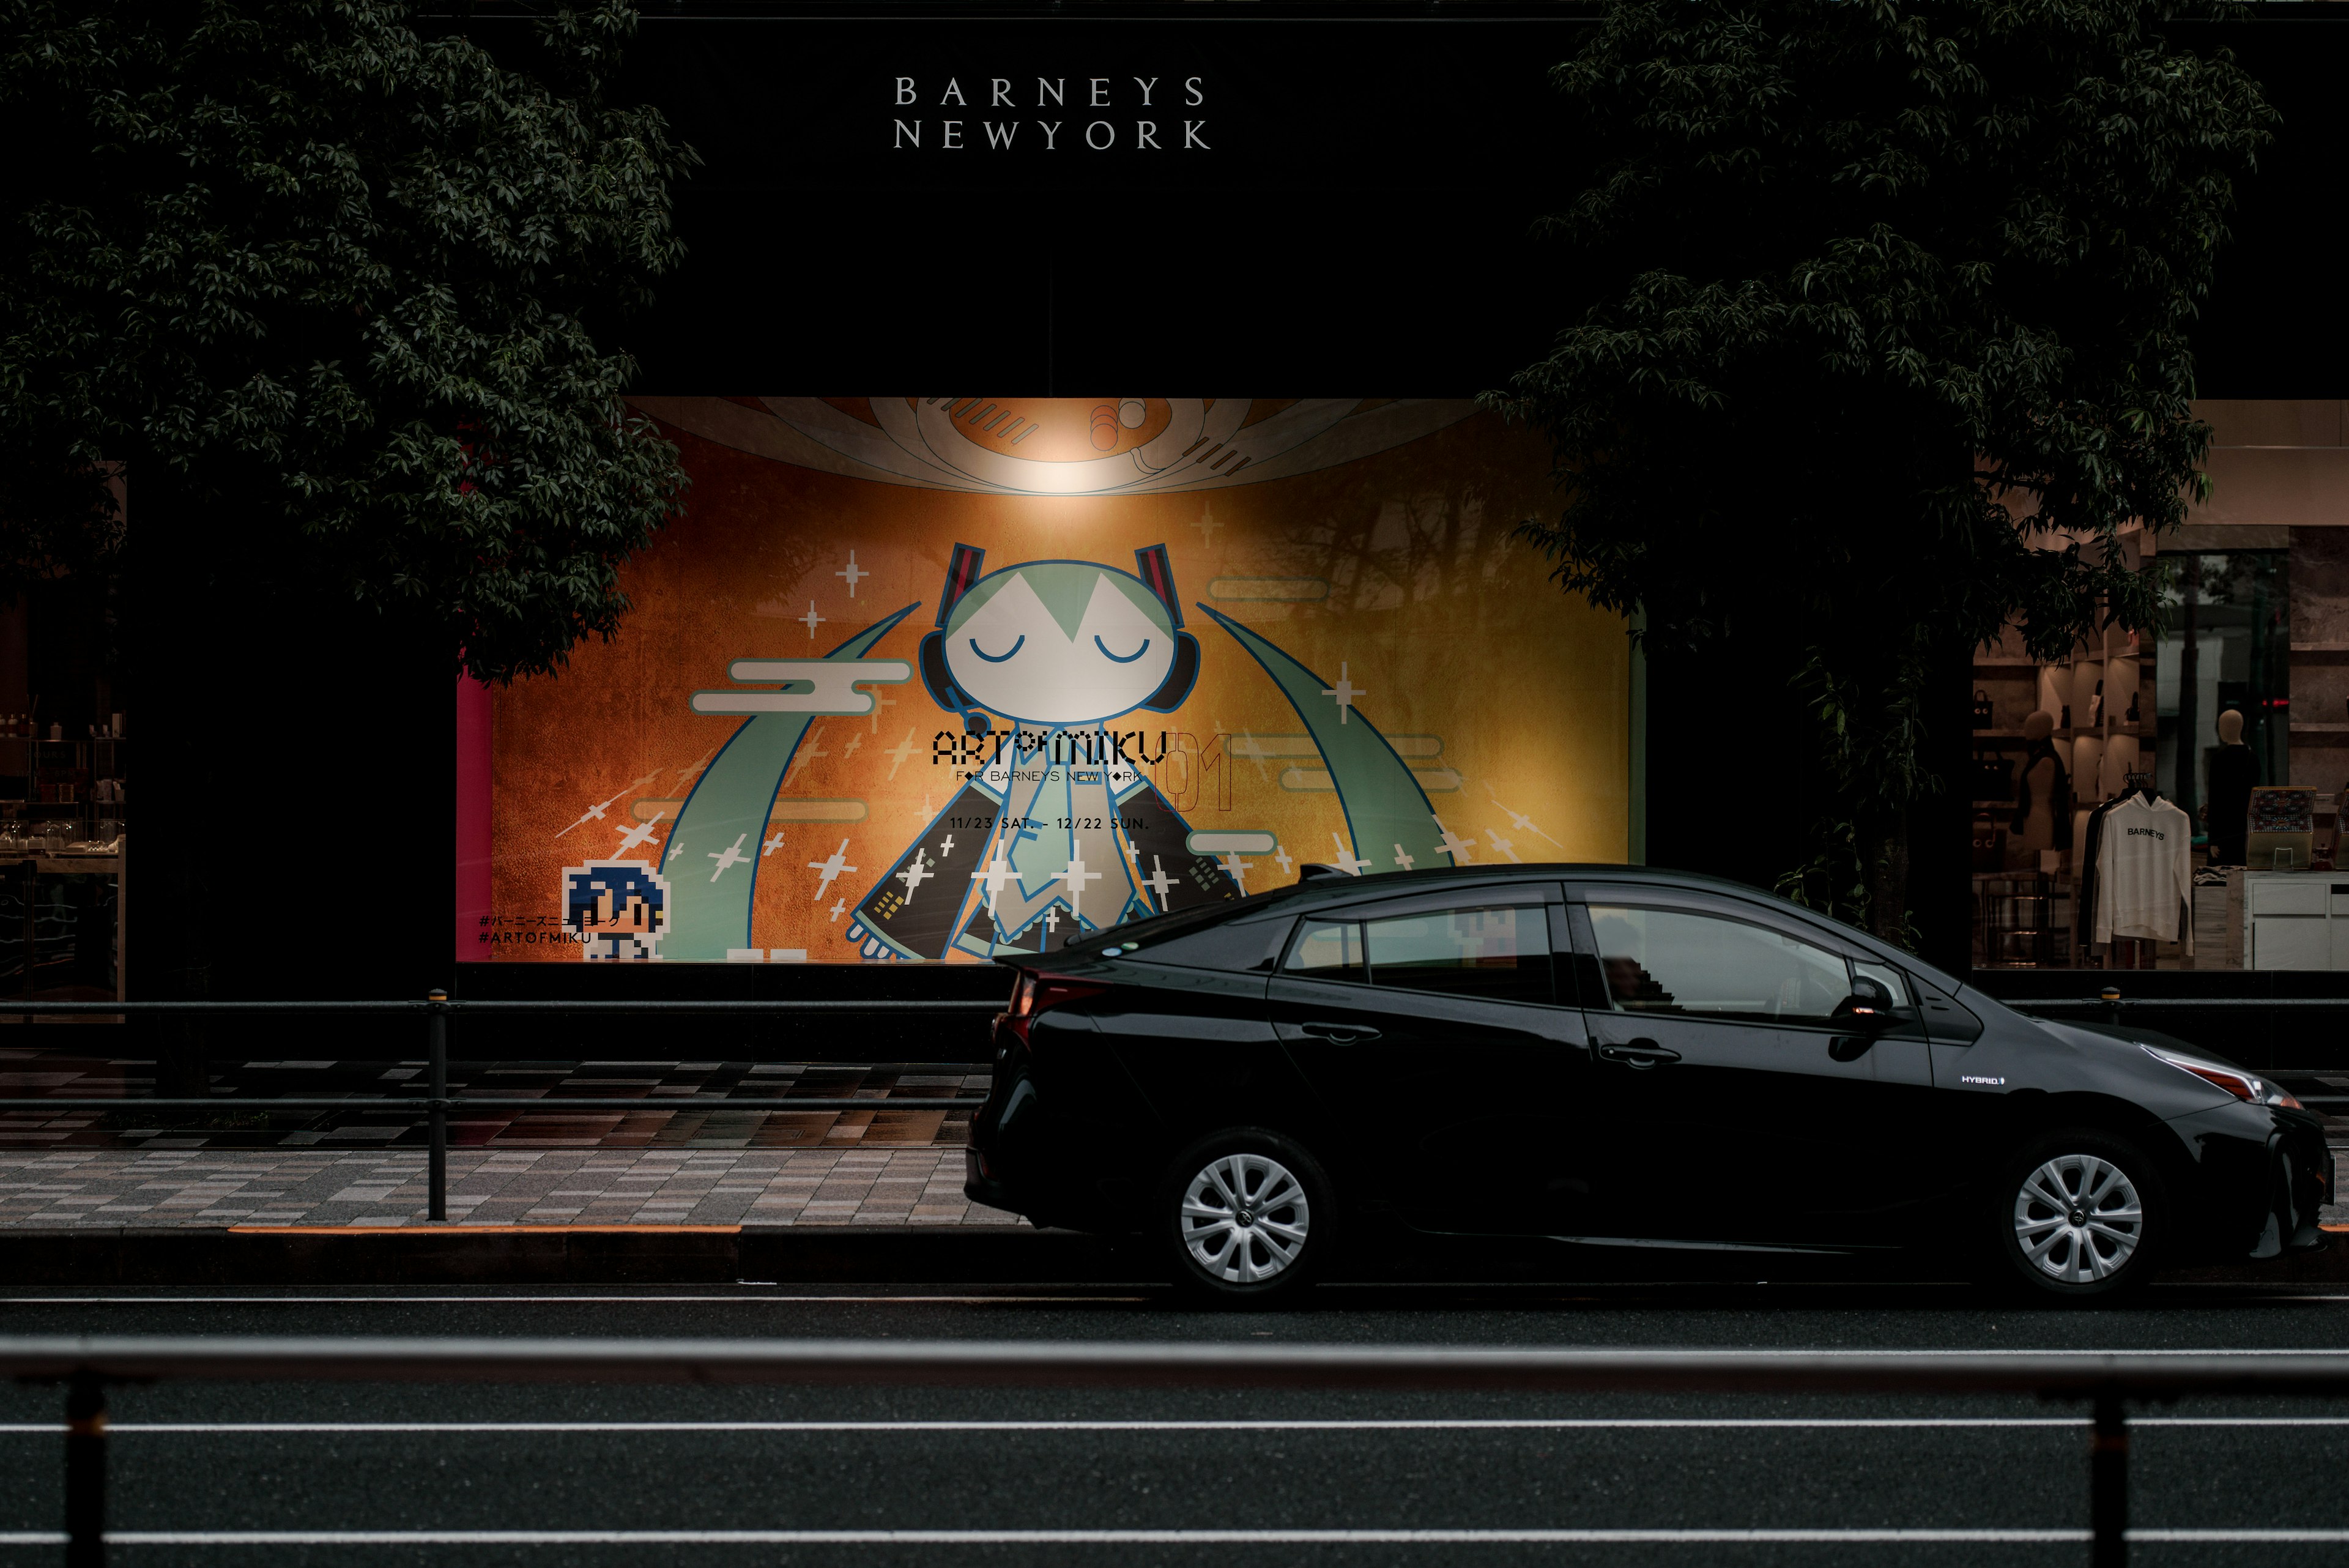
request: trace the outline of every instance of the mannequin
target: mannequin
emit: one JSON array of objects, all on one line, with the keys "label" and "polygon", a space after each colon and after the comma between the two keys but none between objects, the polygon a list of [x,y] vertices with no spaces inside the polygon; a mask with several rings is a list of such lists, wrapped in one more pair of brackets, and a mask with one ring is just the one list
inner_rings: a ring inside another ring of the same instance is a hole
[{"label": "mannequin", "polygon": [[2055,726],[2053,715],[2037,709],[2025,718],[2022,732],[2027,746],[2020,772],[2017,809],[2011,825],[2008,862],[2010,869],[2038,871],[2041,851],[2069,848],[2073,826],[2069,780],[2051,738]]},{"label": "mannequin", "polygon": [[2212,865],[2242,865],[2245,861],[2250,793],[2256,781],[2256,758],[2243,740],[2244,716],[2240,710],[2229,709],[2217,715],[2217,729],[2220,743],[2208,753],[2207,769],[2208,790],[2207,827]]}]

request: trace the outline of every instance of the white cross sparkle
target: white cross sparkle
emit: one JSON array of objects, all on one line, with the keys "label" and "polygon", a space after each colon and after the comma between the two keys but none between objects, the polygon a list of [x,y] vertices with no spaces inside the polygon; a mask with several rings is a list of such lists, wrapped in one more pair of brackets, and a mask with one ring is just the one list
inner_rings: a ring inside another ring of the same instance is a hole
[{"label": "white cross sparkle", "polygon": [[812,901],[820,904],[822,896],[843,871],[855,871],[859,867],[844,863],[844,854],[849,839],[844,836],[839,846],[826,860],[807,863],[809,868],[819,870],[823,875]]},{"label": "white cross sparkle", "polygon": [[1340,708],[1341,725],[1347,722],[1353,701],[1356,697],[1368,694],[1367,689],[1353,687],[1348,674],[1349,665],[1342,660],[1340,680],[1335,687],[1321,689],[1321,694],[1332,696]]},{"label": "white cross sparkle", "polygon": [[777,829],[771,837],[762,844],[761,853],[762,858],[768,857],[784,846],[785,836],[782,829]]},{"label": "white cross sparkle", "polygon": [[1003,886],[1015,880],[1017,876],[1004,857],[1001,848],[998,846],[990,861],[978,871],[969,874],[969,879],[986,884],[987,905],[990,919],[995,917],[999,894]]},{"label": "white cross sparkle", "polygon": [[653,817],[646,822],[626,831],[613,853],[616,857],[626,854],[647,841],[655,831],[663,813],[657,811]]},{"label": "white cross sparkle", "polygon": [[1337,850],[1337,857],[1334,863],[1340,869],[1349,875],[1357,876],[1371,864],[1367,859],[1355,858],[1348,850],[1337,833],[1333,831],[1332,839]]},{"label": "white cross sparkle", "polygon": [[844,898],[835,902],[830,911],[830,919],[833,923],[836,923],[845,909],[845,902]]},{"label": "white cross sparkle", "polygon": [[881,754],[892,758],[892,765],[888,777],[893,780],[903,763],[913,755],[916,750],[912,742],[913,729],[909,727],[903,741],[896,747],[886,749]]},{"label": "white cross sparkle", "polygon": [[1489,842],[1496,851],[1505,856],[1512,863],[1522,863],[1519,856],[1515,852],[1513,843],[1509,840],[1503,837],[1495,831],[1488,830],[1486,836]]},{"label": "white cross sparkle", "polygon": [[1253,867],[1253,863],[1242,859],[1236,851],[1226,853],[1220,861],[1222,867],[1234,880],[1245,896],[1245,874]]},{"label": "white cross sparkle", "polygon": [[929,870],[925,855],[917,848],[916,855],[897,875],[896,878],[906,885],[905,902],[909,904],[921,881],[933,878],[936,873]]},{"label": "white cross sparkle", "polygon": [[1164,912],[1169,909],[1168,897],[1175,883],[1164,874],[1159,857],[1154,854],[1152,877],[1142,879],[1143,885],[1155,892],[1159,912]]},{"label": "white cross sparkle", "polygon": [[843,569],[835,571],[833,575],[843,577],[847,581],[849,596],[853,600],[855,597],[855,589],[857,582],[874,574],[857,566],[855,551],[850,551],[848,566]]},{"label": "white cross sparkle", "polygon": [[1415,859],[1405,852],[1402,845],[1398,843],[1393,846],[1395,853],[1394,863],[1401,868],[1406,870],[1412,869],[1415,864]]},{"label": "white cross sparkle", "polygon": [[629,791],[624,790],[604,802],[590,805],[579,818],[554,836],[560,837],[589,821],[602,820],[609,807]]},{"label": "white cross sparkle", "polygon": [[798,773],[814,759],[828,756],[832,753],[820,745],[823,729],[819,725],[807,734],[794,755],[783,782],[786,786],[794,780]]},{"label": "white cross sparkle", "polygon": [[1562,844],[1538,827],[1528,816],[1516,812],[1500,802],[1488,783],[1487,790],[1495,805],[1510,817],[1513,829],[1522,832],[1530,832],[1562,848]]},{"label": "white cross sparkle", "polygon": [[738,836],[737,839],[723,851],[707,853],[707,857],[717,863],[710,880],[714,884],[725,869],[734,865],[747,862],[751,857],[744,855],[740,852],[748,832]]},{"label": "white cross sparkle", "polygon": [[1080,856],[1072,856],[1068,865],[1056,877],[1068,887],[1072,914],[1081,914],[1081,894],[1085,884],[1091,881],[1102,879],[1103,874],[1097,871],[1088,870]]},{"label": "white cross sparkle", "polygon": [[1282,846],[1276,844],[1275,859],[1279,866],[1284,878],[1288,876],[1293,859]]},{"label": "white cross sparkle", "polygon": [[942,860],[950,857],[955,846],[955,840],[953,836],[950,832],[942,842],[940,848],[940,857]]},{"label": "white cross sparkle", "polygon": [[1441,821],[1440,817],[1433,817],[1442,835],[1442,839],[1436,847],[1439,851],[1450,854],[1455,866],[1464,866],[1472,864],[1473,841],[1459,840]]},{"label": "white cross sparkle", "polygon": [[813,641],[817,626],[825,622],[830,618],[824,618],[818,614],[814,601],[811,599],[807,614],[800,618],[794,618],[808,628],[809,639]]}]

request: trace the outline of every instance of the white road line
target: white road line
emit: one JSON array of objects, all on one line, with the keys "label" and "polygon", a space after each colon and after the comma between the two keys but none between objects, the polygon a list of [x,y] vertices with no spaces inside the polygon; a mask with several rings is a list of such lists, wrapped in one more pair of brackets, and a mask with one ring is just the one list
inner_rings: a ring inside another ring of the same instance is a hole
[{"label": "white road line", "polygon": [[[1091,1530],[316,1531],[109,1532],[108,1543],[119,1546],[607,1545],[699,1544],[823,1545],[1038,1545],[1679,1544],[2003,1544],[2077,1543],[2091,1539],[2085,1529],[1460,1529],[1325,1530],[1309,1529]],[[2131,1529],[2132,1543],[2349,1543],[2349,1530],[2220,1529]],[[65,1542],[63,1532],[0,1532],[0,1545],[52,1546]]]},{"label": "white road line", "polygon": [[[109,1422],[109,1435],[254,1435],[713,1433],[996,1433],[1482,1431],[2081,1428],[2090,1424],[2085,1415],[2023,1417],[1930,1417],[1578,1418],[987,1420],[316,1422]],[[2132,1428],[2349,1428],[2349,1416],[2284,1417],[2147,1417],[2131,1421]],[[60,1435],[63,1423],[0,1423],[0,1435]]]}]

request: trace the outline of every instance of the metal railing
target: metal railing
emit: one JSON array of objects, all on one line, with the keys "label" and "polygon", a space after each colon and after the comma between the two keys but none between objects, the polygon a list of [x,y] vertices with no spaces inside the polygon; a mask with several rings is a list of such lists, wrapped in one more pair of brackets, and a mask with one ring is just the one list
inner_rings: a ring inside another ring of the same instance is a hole
[{"label": "metal railing", "polygon": [[2019,1394],[2088,1403],[2091,1568],[2125,1568],[2127,1553],[2127,1403],[2213,1395],[2338,1397],[2349,1395],[2349,1354],[1939,1353],[1489,1350],[1180,1345],[843,1341],[26,1337],[0,1339],[0,1376],[66,1386],[64,1531],[67,1568],[95,1568],[106,1559],[107,1389],[160,1379],[492,1383],[792,1384],[806,1386],[1332,1390],[1404,1392],[1951,1395]]},{"label": "metal railing", "polygon": [[2125,997],[2116,987],[2106,986],[2095,997],[2056,998],[1996,998],[2004,1005],[2020,1012],[2044,1010],[2103,1010],[2116,1023],[2126,1009],[2297,1009],[2349,1008],[2349,998],[2167,997]]},{"label": "metal railing", "polygon": [[[367,1098],[316,1096],[45,1096],[0,1098],[0,1112],[138,1108],[163,1111],[422,1109],[428,1123],[428,1220],[446,1220],[448,1121],[451,1109],[538,1112],[621,1109],[672,1111],[717,1106],[738,1111],[822,1112],[976,1110],[984,1096],[805,1096],[688,1095],[652,1096],[450,1096],[448,1091],[448,1023],[454,1014],[629,1013],[740,1014],[991,1014],[1002,1011],[1001,1002],[957,999],[916,1001],[695,1001],[689,1000],[460,1001],[437,989],[419,1001],[224,1001],[0,1002],[0,1015],[176,1015],[300,1013],[422,1015],[426,1025],[426,1093]],[[969,1073],[981,1064],[876,1064],[895,1069],[957,1067]]]}]

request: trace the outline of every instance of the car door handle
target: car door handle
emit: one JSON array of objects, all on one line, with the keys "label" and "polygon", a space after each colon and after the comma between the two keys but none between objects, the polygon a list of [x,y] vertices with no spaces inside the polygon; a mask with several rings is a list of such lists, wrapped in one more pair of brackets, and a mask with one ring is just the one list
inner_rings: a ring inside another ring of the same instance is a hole
[{"label": "car door handle", "polygon": [[1603,1061],[1617,1063],[1642,1070],[1681,1060],[1680,1054],[1648,1039],[1640,1039],[1622,1044],[1605,1043],[1599,1045],[1598,1055]]},{"label": "car door handle", "polygon": [[1375,1040],[1380,1037],[1380,1031],[1367,1026],[1314,1022],[1299,1024],[1299,1032],[1307,1036],[1330,1044],[1342,1045]]}]

